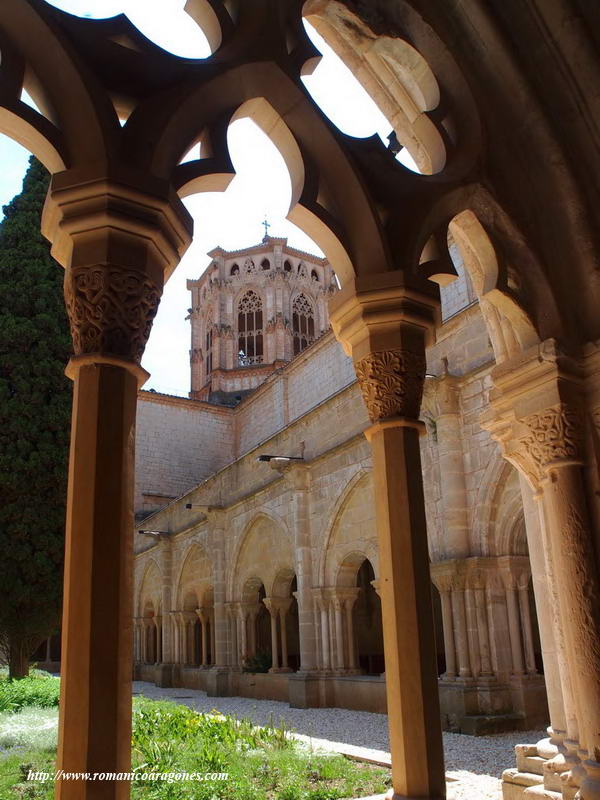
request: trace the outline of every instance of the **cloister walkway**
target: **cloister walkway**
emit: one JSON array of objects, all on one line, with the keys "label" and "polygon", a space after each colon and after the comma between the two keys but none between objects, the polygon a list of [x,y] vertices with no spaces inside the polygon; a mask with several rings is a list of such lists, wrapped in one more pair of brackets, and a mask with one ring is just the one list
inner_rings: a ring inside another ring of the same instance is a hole
[{"label": "cloister walkway", "polygon": [[[297,734],[312,737],[316,746],[334,750],[343,750],[349,745],[363,750],[365,754],[389,759],[387,716],[382,714],[334,708],[315,708],[305,709],[291,708],[287,703],[269,700],[258,700],[240,697],[208,697],[204,691],[181,688],[160,688],[151,683],[138,681],[133,684],[133,694],[155,699],[166,699],[183,704],[202,712],[214,710],[241,718],[249,719],[259,725],[282,723]],[[443,737],[449,798],[453,800],[501,800],[501,772],[514,763],[514,747],[516,743],[538,741],[547,735],[542,730],[477,737],[444,732]]]}]

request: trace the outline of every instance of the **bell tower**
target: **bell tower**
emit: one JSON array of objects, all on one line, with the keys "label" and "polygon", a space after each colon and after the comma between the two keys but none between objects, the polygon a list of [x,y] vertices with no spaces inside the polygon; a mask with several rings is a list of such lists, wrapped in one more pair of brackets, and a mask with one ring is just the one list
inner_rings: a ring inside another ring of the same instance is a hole
[{"label": "bell tower", "polygon": [[229,406],[236,405],[245,394],[259,386],[272,373],[300,354],[329,328],[328,299],[338,286],[333,270],[326,259],[289,247],[285,238],[275,238],[265,234],[261,243],[239,251],[226,251],[219,247],[207,253],[213,260],[201,278],[186,282],[192,297],[190,316],[191,324],[191,398]]}]

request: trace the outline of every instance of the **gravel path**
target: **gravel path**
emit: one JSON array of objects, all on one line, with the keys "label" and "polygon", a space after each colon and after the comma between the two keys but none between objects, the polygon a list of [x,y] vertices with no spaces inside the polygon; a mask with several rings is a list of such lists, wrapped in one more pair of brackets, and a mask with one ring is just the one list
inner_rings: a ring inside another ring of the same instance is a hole
[{"label": "gravel path", "polygon": [[[368,749],[376,758],[382,753],[389,757],[387,715],[333,708],[296,709],[283,702],[235,697],[208,697],[204,691],[179,688],[160,688],[148,682],[134,682],[134,692],[155,699],[170,699],[201,711],[217,710],[223,713],[250,719],[258,725],[283,723],[297,733],[326,741],[318,743],[333,749],[342,749],[345,744],[364,749],[368,743]],[[477,737],[443,732],[449,796],[457,800],[501,800],[500,777],[504,769],[515,766],[514,746],[518,743],[534,743],[548,735],[543,731],[530,731]]]}]

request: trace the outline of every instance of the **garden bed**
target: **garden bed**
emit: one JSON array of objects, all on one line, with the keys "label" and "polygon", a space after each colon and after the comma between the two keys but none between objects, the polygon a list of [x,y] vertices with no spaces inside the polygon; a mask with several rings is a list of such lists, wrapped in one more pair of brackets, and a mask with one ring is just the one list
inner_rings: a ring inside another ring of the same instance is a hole
[{"label": "garden bed", "polygon": [[[218,713],[202,714],[176,703],[135,698],[132,749],[132,769],[141,775],[151,773],[162,775],[183,773],[210,774],[210,779],[168,782],[156,776],[132,782],[131,800],[337,800],[383,793],[389,786],[389,769],[351,761],[341,756],[314,751],[310,746],[295,739],[282,726],[257,727],[247,720],[238,720]],[[9,709],[0,712],[0,798],[52,800],[54,793],[51,781],[26,781],[29,771],[53,772],[56,752],[57,709],[53,693],[47,683],[44,687],[36,686],[35,681],[57,680],[42,677],[32,680],[29,687],[15,687],[0,678],[0,703]],[[45,709],[26,702],[29,696],[33,701],[41,696],[46,704]],[[10,696],[12,700],[10,706],[5,699]]]}]

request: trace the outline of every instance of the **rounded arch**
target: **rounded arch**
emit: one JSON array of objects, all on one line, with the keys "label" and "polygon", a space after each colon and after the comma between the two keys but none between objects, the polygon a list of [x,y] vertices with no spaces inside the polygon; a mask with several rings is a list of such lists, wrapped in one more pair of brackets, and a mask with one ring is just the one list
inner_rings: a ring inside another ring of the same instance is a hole
[{"label": "rounded arch", "polygon": [[[176,590],[175,594],[177,610],[194,610],[199,607],[204,592],[210,587],[214,585],[214,575],[213,566],[206,549],[195,541],[189,547],[183,557],[175,584]],[[195,602],[195,607],[190,605]]]},{"label": "rounded arch", "polygon": [[475,547],[485,556],[511,554],[525,554],[511,551],[511,547],[517,542],[516,535],[518,526],[523,518],[523,512],[518,471],[498,453],[488,464],[480,480],[480,487],[474,507],[478,511],[473,516],[473,533]]},{"label": "rounded arch", "polygon": [[264,512],[259,512],[247,525],[241,535],[231,561],[232,567],[230,573],[228,591],[231,600],[240,600],[245,585],[249,581],[257,585],[262,584],[266,592],[271,591],[276,584],[277,576],[288,571],[295,573],[295,563],[292,540],[286,525],[280,520]]},{"label": "rounded arch", "polygon": [[319,564],[319,583],[322,587],[335,585],[339,569],[345,558],[353,553],[371,562],[376,575],[379,575],[379,561],[376,534],[371,472],[361,468],[348,482],[334,506],[325,534]]}]

